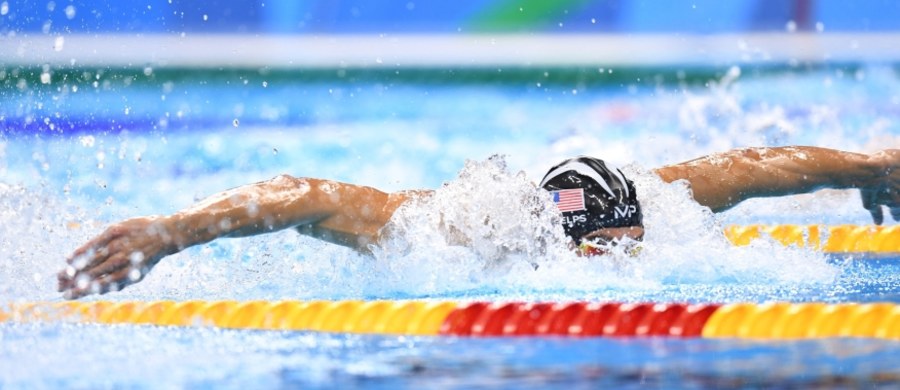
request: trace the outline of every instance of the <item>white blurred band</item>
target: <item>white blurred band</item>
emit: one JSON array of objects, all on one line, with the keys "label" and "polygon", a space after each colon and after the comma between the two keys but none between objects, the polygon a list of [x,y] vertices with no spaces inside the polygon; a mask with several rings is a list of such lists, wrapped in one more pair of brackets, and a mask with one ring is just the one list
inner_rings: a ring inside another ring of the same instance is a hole
[{"label": "white blurred band", "polygon": [[750,63],[896,62],[900,61],[900,33],[758,33],[726,35],[653,34],[615,35],[486,35],[332,35],[322,36],[300,35],[253,36],[239,35],[36,35],[8,35],[0,38],[0,61],[5,65],[45,65],[121,66],[248,67],[394,67],[575,66],[670,65],[674,64],[727,65]]}]

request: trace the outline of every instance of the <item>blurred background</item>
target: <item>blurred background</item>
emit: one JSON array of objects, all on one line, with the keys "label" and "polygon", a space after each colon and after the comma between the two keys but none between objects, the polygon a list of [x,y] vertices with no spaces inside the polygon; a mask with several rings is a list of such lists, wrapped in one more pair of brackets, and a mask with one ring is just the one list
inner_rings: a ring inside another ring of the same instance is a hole
[{"label": "blurred background", "polygon": [[[39,63],[125,65],[153,64],[176,65],[245,65],[279,67],[316,66],[364,66],[381,67],[431,65],[636,64],[685,63],[713,65],[739,61],[793,61],[876,60],[893,61],[897,59],[896,32],[900,23],[900,3],[889,0],[840,1],[836,0],[743,0],[724,2],[709,0],[663,3],[648,1],[608,0],[529,1],[525,0],[471,1],[455,4],[439,1],[288,1],[221,0],[198,2],[173,0],[125,1],[44,1],[4,0],[0,6],[0,33],[4,35],[3,58],[6,63],[34,64]],[[210,35],[229,37],[225,39],[203,40]]]},{"label": "blurred background", "polygon": [[455,4],[434,0],[403,1],[387,0],[362,1],[214,0],[201,2],[172,0],[99,0],[95,1],[61,0],[40,1],[4,0],[2,10],[4,33],[160,33],[321,34],[439,33],[443,34],[500,32],[533,34],[546,33],[698,33],[703,34],[754,31],[793,31],[872,32],[895,31],[898,26],[897,14],[900,7],[895,1],[881,0],[841,1],[835,0],[738,0],[725,2],[710,0],[665,3],[635,0],[566,0],[549,2],[534,0],[476,0]]}]

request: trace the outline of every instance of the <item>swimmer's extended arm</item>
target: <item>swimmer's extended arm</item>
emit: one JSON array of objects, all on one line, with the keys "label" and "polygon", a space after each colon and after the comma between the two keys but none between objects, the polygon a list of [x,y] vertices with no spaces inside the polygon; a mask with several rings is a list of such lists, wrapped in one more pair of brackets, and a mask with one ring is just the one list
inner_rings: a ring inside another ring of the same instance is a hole
[{"label": "swimmer's extended arm", "polygon": [[388,222],[393,212],[407,197],[405,193],[388,194],[373,188],[317,179],[306,179],[280,176],[271,180],[240,187],[211,196],[195,205],[171,215],[134,218],[112,225],[97,237],[74,251],[67,259],[69,266],[58,275],[58,288],[68,298],[76,298],[93,293],[104,293],[141,280],[152,267],[164,257],[189,247],[208,242],[220,237],[233,237],[255,235],[295,227],[305,234],[359,249],[365,250],[368,244],[377,240],[380,229]]},{"label": "swimmer's extended arm", "polygon": [[749,148],[734,150],[660,168],[656,170],[663,180],[670,182],[683,179],[690,183],[695,200],[715,211],[723,211],[749,198],[798,194],[826,188],[839,189],[860,189],[864,206],[872,215],[875,223],[881,224],[883,220],[882,206],[887,206],[895,220],[900,219],[900,149],[891,149],[868,155],[823,148],[795,146],[791,147]]}]

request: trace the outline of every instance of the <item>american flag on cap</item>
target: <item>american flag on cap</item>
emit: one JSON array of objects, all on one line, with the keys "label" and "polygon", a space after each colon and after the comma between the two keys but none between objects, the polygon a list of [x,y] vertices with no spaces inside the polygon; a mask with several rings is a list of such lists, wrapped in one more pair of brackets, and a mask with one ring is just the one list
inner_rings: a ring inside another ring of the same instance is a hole
[{"label": "american flag on cap", "polygon": [[556,191],[551,191],[552,198],[560,212],[568,212],[585,210],[585,205],[583,193],[583,189],[578,188],[576,189],[568,189]]}]

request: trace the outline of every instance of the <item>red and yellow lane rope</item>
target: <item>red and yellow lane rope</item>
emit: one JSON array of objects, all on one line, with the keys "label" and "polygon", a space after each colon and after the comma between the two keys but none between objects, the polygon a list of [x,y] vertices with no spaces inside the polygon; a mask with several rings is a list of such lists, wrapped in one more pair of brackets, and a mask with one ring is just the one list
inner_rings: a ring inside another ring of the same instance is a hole
[{"label": "red and yellow lane rope", "polygon": [[94,302],[32,303],[9,305],[0,309],[0,321],[59,321],[110,324],[151,324],[165,326],[212,326],[224,328],[286,330],[379,334],[471,336],[476,337],[501,336],[643,337],[682,337],[778,339],[837,337],[882,338],[900,340],[900,303],[845,304],[801,303],[739,304],[621,303],[574,302],[563,303],[485,302],[462,303],[442,301],[279,301],[189,301],[119,302],[98,301]]}]

